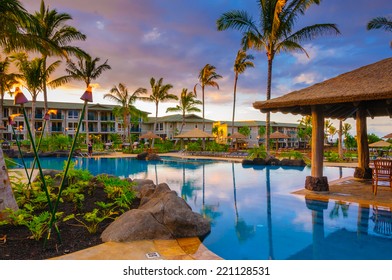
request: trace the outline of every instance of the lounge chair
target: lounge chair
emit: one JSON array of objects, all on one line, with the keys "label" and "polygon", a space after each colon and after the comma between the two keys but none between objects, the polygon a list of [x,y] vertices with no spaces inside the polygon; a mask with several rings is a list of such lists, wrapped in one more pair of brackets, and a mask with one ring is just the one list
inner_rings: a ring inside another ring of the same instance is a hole
[{"label": "lounge chair", "polygon": [[379,182],[389,182],[389,186],[392,188],[392,160],[377,159],[375,160],[374,161],[374,167],[372,173],[372,187],[374,195],[377,195],[377,187],[379,186]]}]

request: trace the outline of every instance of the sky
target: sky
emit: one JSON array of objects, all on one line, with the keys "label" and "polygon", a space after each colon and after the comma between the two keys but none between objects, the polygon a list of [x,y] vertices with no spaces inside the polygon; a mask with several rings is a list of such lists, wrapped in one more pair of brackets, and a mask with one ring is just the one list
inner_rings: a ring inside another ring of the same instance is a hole
[{"label": "sky", "polygon": [[[219,90],[211,87],[205,88],[205,117],[214,120],[231,120],[234,82],[233,64],[237,52],[240,48],[241,33],[236,30],[217,31],[216,21],[223,13],[233,10],[243,10],[249,12],[257,22],[259,13],[257,0],[252,0],[142,0],[86,0],[82,1],[68,0],[45,0],[46,5],[51,9],[70,14],[73,19],[67,23],[77,28],[87,36],[87,40],[72,43],[86,51],[93,57],[99,57],[101,63],[107,60],[112,69],[104,72],[93,84],[94,103],[113,104],[102,96],[119,83],[125,84],[131,93],[140,87],[145,87],[151,94],[150,78],[163,78],[163,82],[173,84],[173,89],[169,92],[178,95],[184,87],[191,92],[198,81],[198,72],[208,63],[216,67],[216,72],[223,77],[218,80]],[[392,33],[381,30],[366,31],[367,22],[377,16],[392,16],[392,0],[329,0],[313,6],[302,16],[298,18],[294,30],[317,23],[335,23],[341,32],[339,36],[325,36],[301,43],[311,57],[307,58],[303,53],[281,53],[275,57],[273,65],[272,98],[306,87],[360,67],[392,56],[390,45]],[[236,120],[265,120],[265,115],[252,107],[253,102],[266,100],[267,62],[265,52],[256,52],[252,50],[248,53],[254,55],[255,67],[249,69],[239,77],[237,89]],[[79,81],[51,90],[48,97],[50,101],[82,102],[79,99],[85,89],[84,83]],[[368,119],[368,133],[376,133],[379,137],[392,132],[392,126],[389,118]],[[279,122],[297,122],[302,116],[287,115],[276,113],[271,115],[271,120]],[[40,0],[20,0],[24,7],[31,13],[39,10]],[[137,101],[135,105],[140,109],[149,112],[155,117],[155,107],[153,103]],[[175,106],[176,102],[160,103],[158,115],[165,116],[167,108]],[[54,75],[65,75],[63,69]],[[201,98],[201,91],[199,86],[196,94]],[[355,127],[353,119],[347,121]]]}]

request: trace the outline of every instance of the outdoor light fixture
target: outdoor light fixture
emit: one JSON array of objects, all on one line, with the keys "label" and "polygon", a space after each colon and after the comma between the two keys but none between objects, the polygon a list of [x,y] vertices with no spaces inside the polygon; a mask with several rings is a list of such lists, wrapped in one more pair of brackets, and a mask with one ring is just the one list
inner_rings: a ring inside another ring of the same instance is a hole
[{"label": "outdoor light fixture", "polygon": [[55,115],[57,114],[57,110],[53,109],[51,109],[47,111],[44,116],[44,120],[46,120],[46,121],[50,119],[50,115],[52,114]]},{"label": "outdoor light fixture", "polygon": [[82,95],[80,99],[85,101],[86,102],[93,102],[92,89],[91,85],[90,87],[89,85],[86,90],[83,95]]},{"label": "outdoor light fixture", "polygon": [[22,105],[28,102],[28,100],[21,90],[20,89],[19,87],[16,87],[15,91],[14,104],[15,105]]}]

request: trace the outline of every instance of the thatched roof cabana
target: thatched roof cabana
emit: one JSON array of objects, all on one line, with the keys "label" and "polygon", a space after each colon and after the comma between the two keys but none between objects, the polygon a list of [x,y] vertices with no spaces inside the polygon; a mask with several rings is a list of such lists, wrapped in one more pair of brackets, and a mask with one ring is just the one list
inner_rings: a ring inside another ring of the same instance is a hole
[{"label": "thatched roof cabana", "polygon": [[356,118],[356,112],[361,102],[366,108],[366,113],[368,117],[383,116],[388,116],[392,117],[392,58],[388,58],[343,74],[325,81],[300,90],[294,91],[283,96],[266,101],[258,101],[253,103],[253,107],[263,112],[277,112],[306,115],[311,115],[311,105],[323,105],[324,115],[330,118],[344,119],[352,117]]},{"label": "thatched roof cabana", "polygon": [[377,62],[340,75],[336,77],[300,90],[292,92],[280,97],[265,101],[254,102],[253,107],[263,112],[277,112],[306,115],[312,115],[312,155],[311,164],[312,168],[311,175],[307,177],[305,184],[305,188],[317,191],[329,191],[327,178],[323,176],[323,153],[324,131],[324,118],[336,118],[342,120],[351,117],[355,118],[356,122],[358,154],[358,166],[353,176],[359,178],[367,178],[371,177],[371,171],[369,167],[369,149],[367,139],[367,130],[366,117],[387,116],[392,117],[392,58],[388,58]]},{"label": "thatched roof cabana", "polygon": [[191,130],[178,135],[174,136],[174,138],[189,138],[187,139],[196,138],[214,138],[216,137],[212,135],[197,128],[195,128]]}]

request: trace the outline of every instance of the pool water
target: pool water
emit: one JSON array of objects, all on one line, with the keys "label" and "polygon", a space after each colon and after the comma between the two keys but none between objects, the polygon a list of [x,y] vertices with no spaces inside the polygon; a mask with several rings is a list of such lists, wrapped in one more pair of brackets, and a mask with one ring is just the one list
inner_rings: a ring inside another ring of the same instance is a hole
[{"label": "pool water", "polygon": [[[243,166],[239,163],[208,160],[190,160],[165,157],[163,161],[149,162],[126,158],[109,159],[81,158],[75,159],[75,167],[89,170],[94,175],[104,173],[133,178],[147,178],[159,183],[165,182],[183,198],[197,212],[211,220],[211,233],[202,241],[210,250],[225,259],[241,260],[292,259],[306,260],[313,259],[353,259],[392,259],[392,221],[387,219],[392,215],[384,215],[382,219],[375,219],[375,211],[372,206],[366,206],[338,201],[321,202],[307,199],[303,196],[290,194],[294,191],[303,188],[306,176],[310,175],[310,168],[286,167],[261,167]],[[325,167],[324,172],[329,181],[354,174],[352,168],[331,168]],[[65,158],[41,158],[42,168],[62,169]]]}]

